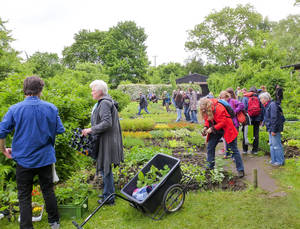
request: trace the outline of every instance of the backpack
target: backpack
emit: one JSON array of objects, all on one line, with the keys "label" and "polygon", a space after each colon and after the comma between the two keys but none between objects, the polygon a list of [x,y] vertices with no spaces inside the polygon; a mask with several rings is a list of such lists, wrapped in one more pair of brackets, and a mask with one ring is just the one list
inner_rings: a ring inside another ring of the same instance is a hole
[{"label": "backpack", "polygon": [[248,113],[250,117],[258,116],[261,112],[260,104],[259,100],[257,96],[251,96],[250,98],[249,96],[248,105]]},{"label": "backpack", "polygon": [[240,124],[245,125],[247,122],[246,116],[244,111],[243,110],[239,112],[238,112],[236,116],[237,116],[237,119]]},{"label": "backpack", "polygon": [[218,103],[224,106],[230,116],[231,120],[232,119],[235,117],[235,113],[233,109],[231,107],[226,101],[222,100],[218,100]]}]

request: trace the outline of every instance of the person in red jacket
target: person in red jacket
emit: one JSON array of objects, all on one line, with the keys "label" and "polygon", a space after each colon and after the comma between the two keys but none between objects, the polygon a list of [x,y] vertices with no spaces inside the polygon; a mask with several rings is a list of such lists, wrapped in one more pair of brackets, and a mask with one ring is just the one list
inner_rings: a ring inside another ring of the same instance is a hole
[{"label": "person in red jacket", "polygon": [[202,135],[205,136],[207,135],[207,143],[208,141],[207,150],[207,160],[209,169],[213,169],[215,165],[215,149],[220,139],[223,137],[228,145],[229,150],[231,150],[233,158],[235,159],[236,167],[238,174],[240,178],[244,176],[244,168],[242,159],[239,151],[237,147],[237,140],[238,132],[234,125],[232,120],[229,114],[224,106],[215,99],[202,98],[200,101],[200,113],[202,118],[205,122],[205,126],[202,131]]}]

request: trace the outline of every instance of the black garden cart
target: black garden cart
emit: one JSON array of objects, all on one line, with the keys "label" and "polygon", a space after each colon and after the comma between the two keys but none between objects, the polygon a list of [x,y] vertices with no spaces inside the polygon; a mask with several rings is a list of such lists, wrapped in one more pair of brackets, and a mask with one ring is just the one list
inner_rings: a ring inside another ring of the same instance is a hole
[{"label": "black garden cart", "polygon": [[166,176],[158,183],[144,200],[140,201],[136,199],[132,196],[133,191],[135,190],[137,186],[138,174],[128,183],[125,185],[121,191],[122,195],[114,193],[107,197],[80,225],[74,221],[73,222],[77,229],[83,229],[83,227],[96,212],[113,196],[118,197],[124,200],[129,202],[131,206],[141,211],[155,220],[161,219],[165,213],[170,213],[175,212],[180,209],[184,202],[185,198],[185,194],[187,190],[188,184],[192,179],[182,174],[180,167],[180,160],[174,157],[168,155],[162,154],[157,154],[140,170],[145,174],[149,171],[152,165],[153,165],[159,169],[163,169],[166,164],[170,169]]}]

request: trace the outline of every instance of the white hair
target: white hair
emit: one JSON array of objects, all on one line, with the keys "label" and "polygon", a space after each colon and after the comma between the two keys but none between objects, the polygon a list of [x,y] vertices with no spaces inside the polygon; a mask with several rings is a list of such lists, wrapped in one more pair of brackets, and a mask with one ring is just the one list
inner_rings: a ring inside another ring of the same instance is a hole
[{"label": "white hair", "polygon": [[107,96],[108,91],[108,87],[106,83],[102,80],[95,80],[89,85],[91,89],[95,89],[95,90],[99,91],[101,90],[105,96],[106,94]]},{"label": "white hair", "polygon": [[267,92],[263,92],[265,93],[261,93],[259,96],[260,99],[265,99],[263,100],[270,101],[271,99],[271,97],[269,93]]}]

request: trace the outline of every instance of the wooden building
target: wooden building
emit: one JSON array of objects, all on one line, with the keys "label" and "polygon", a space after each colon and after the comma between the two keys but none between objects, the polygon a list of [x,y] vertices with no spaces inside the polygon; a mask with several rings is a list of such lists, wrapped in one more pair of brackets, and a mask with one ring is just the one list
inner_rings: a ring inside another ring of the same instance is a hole
[{"label": "wooden building", "polygon": [[206,96],[209,92],[208,86],[207,82],[208,76],[197,74],[199,73],[194,73],[185,76],[181,78],[176,79],[176,84],[188,84],[190,83],[195,84],[199,84],[202,90],[202,96]]}]

